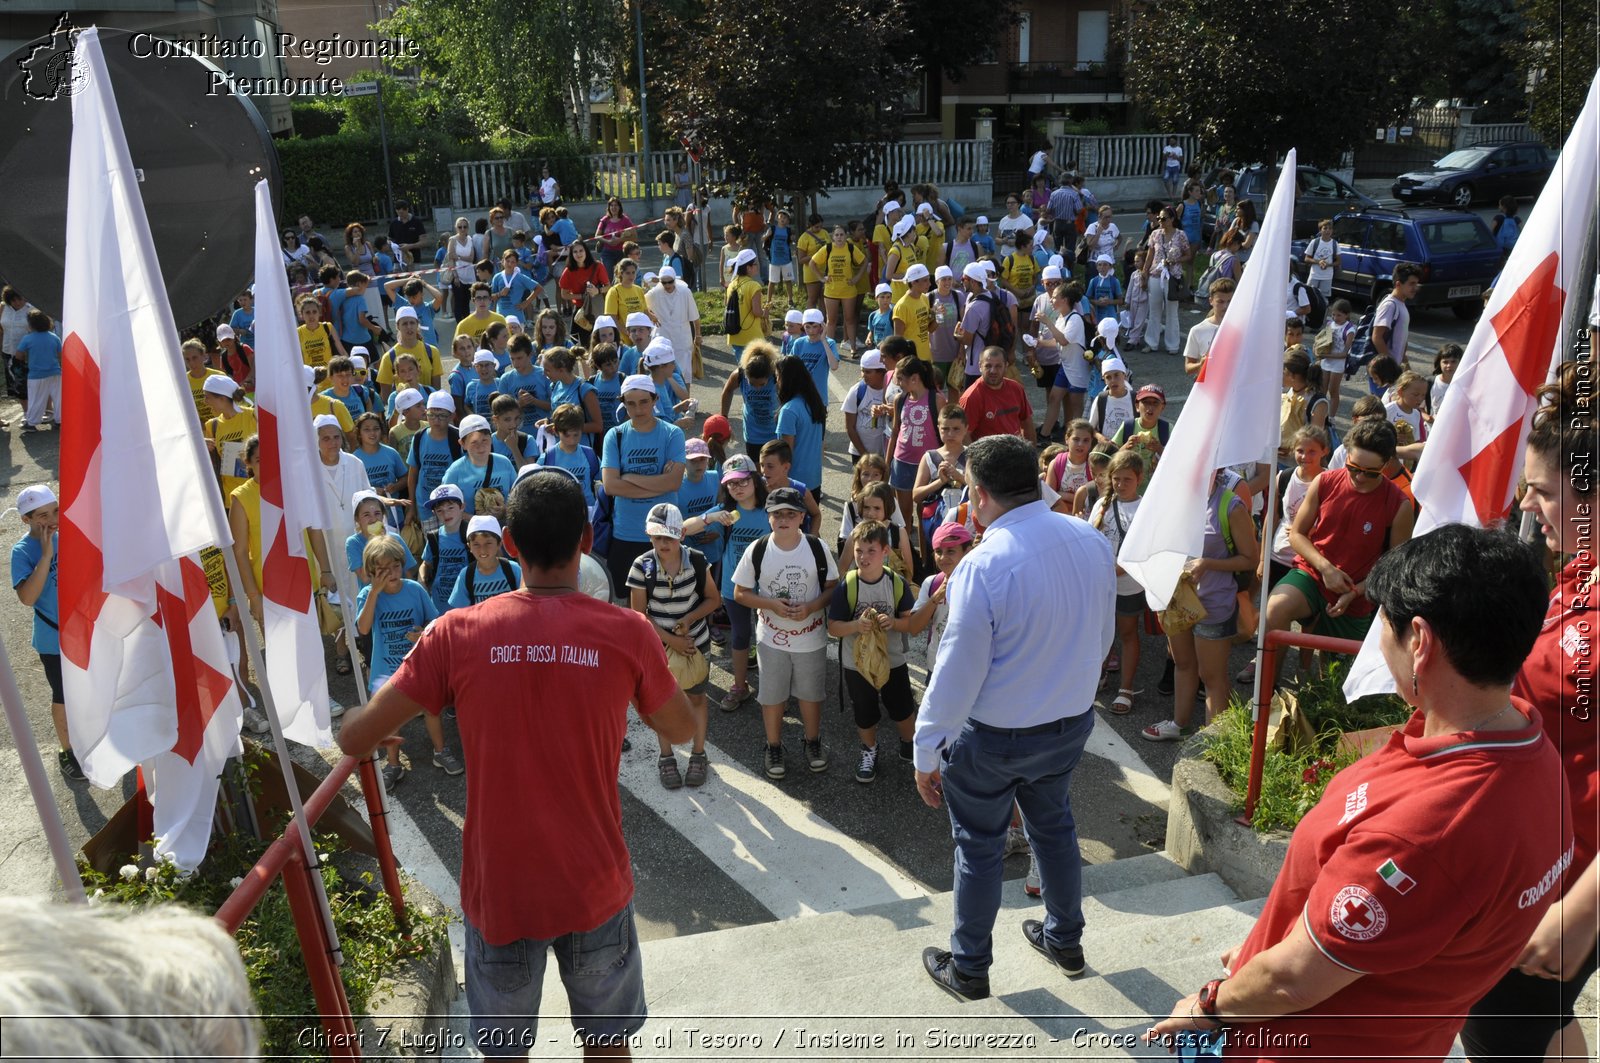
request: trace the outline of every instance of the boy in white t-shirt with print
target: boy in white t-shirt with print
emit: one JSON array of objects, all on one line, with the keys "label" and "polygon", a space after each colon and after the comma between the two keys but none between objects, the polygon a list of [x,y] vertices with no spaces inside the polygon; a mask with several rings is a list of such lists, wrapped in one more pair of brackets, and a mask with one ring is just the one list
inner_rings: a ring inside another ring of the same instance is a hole
[{"label": "boy in white t-shirt with print", "polygon": [[811,772],[824,772],[830,759],[821,742],[821,711],[825,688],[827,633],[824,614],[839,576],[835,561],[821,541],[800,531],[807,510],[799,491],[786,486],[769,492],[765,506],[773,531],[755,542],[743,553],[733,577],[735,602],[757,612],[757,660],[760,677],[759,693],[766,738],[764,769],[769,778],[780,781],[785,775],[781,730],[784,711],[791,696],[797,700],[803,725],[806,759]]},{"label": "boy in white t-shirt with print", "polygon": [[1116,356],[1102,361],[1100,369],[1106,387],[1089,405],[1085,419],[1089,423],[1099,447],[1111,447],[1109,432],[1115,432],[1121,424],[1135,417],[1136,411],[1133,393],[1128,384],[1129,373],[1126,364]]}]

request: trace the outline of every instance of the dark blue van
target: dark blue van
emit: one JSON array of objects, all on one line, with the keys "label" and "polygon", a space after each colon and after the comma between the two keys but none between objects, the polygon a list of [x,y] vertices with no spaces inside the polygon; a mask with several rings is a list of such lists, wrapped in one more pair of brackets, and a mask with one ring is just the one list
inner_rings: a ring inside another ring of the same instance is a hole
[{"label": "dark blue van", "polygon": [[[1340,260],[1333,279],[1334,294],[1372,303],[1388,292],[1396,264],[1412,261],[1423,268],[1422,286],[1411,307],[1451,307],[1458,317],[1469,320],[1481,313],[1483,295],[1499,271],[1503,257],[1487,225],[1479,215],[1456,210],[1423,208],[1372,208],[1334,216],[1334,236],[1340,247]],[[1297,274],[1304,276],[1303,256],[1306,240],[1292,244]]]}]

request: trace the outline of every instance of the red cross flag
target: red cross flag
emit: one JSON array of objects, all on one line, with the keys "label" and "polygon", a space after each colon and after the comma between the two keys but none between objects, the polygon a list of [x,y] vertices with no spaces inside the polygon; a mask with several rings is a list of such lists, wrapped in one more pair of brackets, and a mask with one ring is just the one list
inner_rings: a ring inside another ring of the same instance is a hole
[{"label": "red cross flag", "polygon": [[80,33],[74,60],[86,83],[74,96],[65,259],[63,385],[59,586],[62,665],[69,728],[84,771],[97,786],[112,787],[135,764],[143,763],[151,779],[157,849],[188,869],[197,866],[207,850],[221,766],[238,748],[242,709],[199,553],[209,547],[229,548],[216,477],[204,448],[192,397],[184,378],[177,335],[96,28]]},{"label": "red cross flag", "polygon": [[1254,253],[1165,447],[1119,554],[1119,564],[1143,586],[1151,609],[1166,609],[1187,560],[1201,555],[1215,470],[1231,465],[1274,460],[1279,440],[1284,321],[1298,154],[1292,148],[1282,164],[1279,181],[1268,204]]},{"label": "red cross flag", "polygon": [[302,372],[302,362],[268,183],[264,179],[256,187],[256,397],[260,447],[257,477],[260,491],[262,606],[266,679],[286,738],[310,745],[332,745],[326,672],[305,535],[307,529],[331,527],[320,477],[312,474],[317,462],[315,440]]},{"label": "red cross flag", "polygon": [[[1569,296],[1587,297],[1591,279],[1578,275],[1586,235],[1594,223],[1600,166],[1600,80],[1597,76],[1555,168],[1535,204],[1472,335],[1416,471],[1412,490],[1420,510],[1414,534],[1419,536],[1447,522],[1486,526],[1506,517],[1522,466],[1523,449],[1537,405],[1535,394],[1564,359],[1563,323]],[[1374,624],[1346,682],[1345,694],[1350,699],[1395,688],[1377,647],[1378,626]]]}]

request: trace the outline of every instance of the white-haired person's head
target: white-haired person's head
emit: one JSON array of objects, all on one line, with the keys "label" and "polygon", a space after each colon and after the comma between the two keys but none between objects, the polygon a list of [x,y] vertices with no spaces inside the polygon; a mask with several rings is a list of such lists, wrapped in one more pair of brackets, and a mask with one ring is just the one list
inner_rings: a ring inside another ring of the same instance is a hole
[{"label": "white-haired person's head", "polygon": [[11,1058],[45,1058],[174,1060],[208,1057],[253,1058],[259,1054],[259,1027],[246,973],[235,942],[216,921],[176,906],[135,909],[112,905],[85,906],[56,903],[40,898],[0,898],[0,1024],[4,1025],[5,1055]]}]

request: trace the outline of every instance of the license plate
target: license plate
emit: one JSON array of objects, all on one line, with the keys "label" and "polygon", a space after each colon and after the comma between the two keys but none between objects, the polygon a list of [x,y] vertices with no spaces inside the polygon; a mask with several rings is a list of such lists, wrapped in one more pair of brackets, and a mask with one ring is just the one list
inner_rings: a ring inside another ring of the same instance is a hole
[{"label": "license plate", "polygon": [[1414,194],[1414,190],[1409,188],[1402,188],[1398,190],[1398,194],[1403,197],[1407,197]]},{"label": "license plate", "polygon": [[1476,297],[1481,296],[1481,285],[1463,285],[1450,287],[1447,292],[1447,298],[1452,299]]}]

